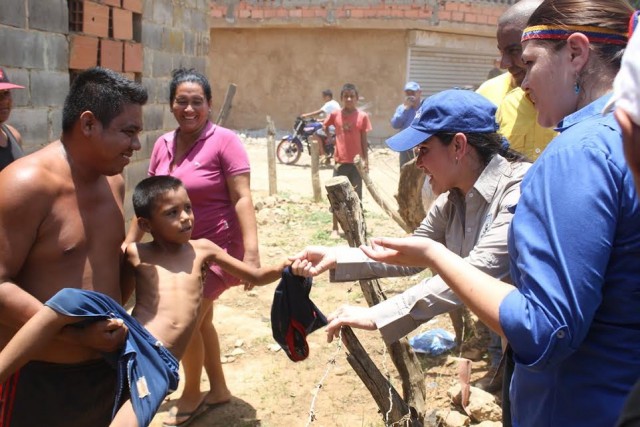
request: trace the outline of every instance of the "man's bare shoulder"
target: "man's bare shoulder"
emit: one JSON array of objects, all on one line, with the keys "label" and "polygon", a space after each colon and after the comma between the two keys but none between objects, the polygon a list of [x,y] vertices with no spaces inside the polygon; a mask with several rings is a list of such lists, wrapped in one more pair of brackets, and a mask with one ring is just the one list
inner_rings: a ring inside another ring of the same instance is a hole
[{"label": "man's bare shoulder", "polygon": [[4,202],[29,200],[33,203],[44,202],[48,199],[55,197],[60,193],[62,186],[68,185],[69,180],[65,178],[68,174],[68,165],[62,155],[57,153],[53,146],[48,146],[42,149],[22,158],[18,159],[5,168],[0,175],[0,196]]}]

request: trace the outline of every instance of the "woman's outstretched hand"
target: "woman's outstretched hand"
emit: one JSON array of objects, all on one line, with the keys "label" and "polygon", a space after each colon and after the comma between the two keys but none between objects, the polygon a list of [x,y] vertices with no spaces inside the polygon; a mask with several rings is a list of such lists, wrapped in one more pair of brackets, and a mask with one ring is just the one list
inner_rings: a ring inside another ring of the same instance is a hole
[{"label": "woman's outstretched hand", "polygon": [[429,250],[433,248],[437,243],[430,239],[422,237],[411,236],[403,238],[373,238],[369,246],[363,245],[359,247],[368,257],[376,261],[392,264],[407,266],[422,267],[430,267]]},{"label": "woman's outstretched hand", "polygon": [[366,307],[343,305],[326,318],[329,322],[326,328],[327,338],[328,343],[332,342],[334,338],[338,338],[341,326],[349,326],[360,329],[369,330],[376,330],[377,326],[371,317],[369,309]]},{"label": "woman's outstretched hand", "polygon": [[335,267],[336,263],[335,249],[322,246],[308,246],[296,255],[289,257],[289,260],[293,262],[291,266],[292,272],[296,275],[306,277],[314,277],[324,272],[325,271]]}]

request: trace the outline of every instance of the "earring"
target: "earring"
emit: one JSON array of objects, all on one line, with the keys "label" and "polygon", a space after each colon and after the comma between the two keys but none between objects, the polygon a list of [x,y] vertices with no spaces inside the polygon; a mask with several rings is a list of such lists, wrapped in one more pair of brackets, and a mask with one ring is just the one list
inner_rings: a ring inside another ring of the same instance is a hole
[{"label": "earring", "polygon": [[574,91],[577,95],[580,91],[580,86],[577,80],[574,85]]}]

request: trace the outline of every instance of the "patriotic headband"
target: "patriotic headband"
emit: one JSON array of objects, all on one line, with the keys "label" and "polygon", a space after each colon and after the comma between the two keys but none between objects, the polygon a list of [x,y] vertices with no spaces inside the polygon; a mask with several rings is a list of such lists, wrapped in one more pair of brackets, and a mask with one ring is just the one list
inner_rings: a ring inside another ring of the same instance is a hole
[{"label": "patriotic headband", "polygon": [[626,45],[628,40],[627,34],[616,31],[594,26],[574,26],[570,25],[566,26],[552,25],[538,25],[525,28],[523,32],[521,41],[523,42],[534,39],[543,40],[564,40],[574,33],[579,32],[587,36],[591,43],[602,43],[620,45]]}]

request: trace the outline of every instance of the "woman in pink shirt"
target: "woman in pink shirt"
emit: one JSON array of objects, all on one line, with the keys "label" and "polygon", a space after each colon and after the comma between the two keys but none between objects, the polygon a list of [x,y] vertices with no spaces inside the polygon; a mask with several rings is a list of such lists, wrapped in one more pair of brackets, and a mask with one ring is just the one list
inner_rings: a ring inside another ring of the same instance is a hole
[{"label": "woman in pink shirt", "polygon": [[[210,120],[211,88],[205,76],[193,70],[181,68],[173,71],[170,86],[170,105],[178,124],[177,129],[159,137],[154,146],[149,165],[149,175],[171,175],[182,180],[192,201],[195,220],[193,238],[207,238],[228,251],[233,256],[257,267],[260,263],[259,258],[256,221],[250,190],[250,167],[247,154],[237,135],[231,131],[213,124]],[[220,360],[220,348],[217,334],[212,322],[213,302],[229,287],[240,284],[239,280],[222,271],[217,265],[212,265],[207,272],[203,288],[203,299],[200,310],[200,328],[196,331],[182,360],[184,371],[184,391],[164,423],[165,426],[185,425],[194,417],[206,410],[230,400],[231,394],[226,384]],[[203,366],[209,378],[210,391],[203,396],[200,390],[201,375]],[[138,240],[142,235],[134,223],[127,240]]]}]

